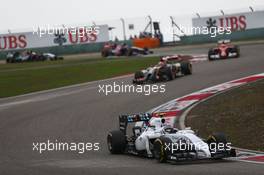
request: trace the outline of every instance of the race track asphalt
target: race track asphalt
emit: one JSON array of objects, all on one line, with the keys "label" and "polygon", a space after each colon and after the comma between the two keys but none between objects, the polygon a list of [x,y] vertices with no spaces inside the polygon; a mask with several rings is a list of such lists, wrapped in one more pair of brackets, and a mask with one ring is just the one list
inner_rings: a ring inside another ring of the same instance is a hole
[{"label": "race track asphalt", "polygon": [[[125,155],[110,155],[107,150],[106,141],[107,132],[118,127],[118,114],[144,112],[170,100],[207,87],[228,81],[246,76],[264,72],[264,59],[263,55],[264,45],[259,43],[258,45],[247,45],[241,46],[241,58],[210,62],[208,61],[195,63],[193,75],[180,78],[166,83],[166,92],[162,94],[151,94],[149,97],[142,94],[124,93],[126,94],[113,94],[106,96],[98,92],[98,85],[107,84],[113,82],[113,80],[107,80],[99,82],[94,82],[72,87],[65,88],[16,97],[0,99],[0,174],[6,175],[11,174],[39,175],[80,174],[92,174],[90,175],[103,174],[134,174],[182,174],[186,175],[191,174],[242,174],[258,175],[264,172],[264,168],[263,164],[257,164],[224,160],[222,161],[204,161],[188,163],[175,164],[159,164],[154,160]],[[79,154],[75,152],[57,151],[45,152],[41,154],[33,150],[32,142],[45,142],[48,140],[66,142],[98,142],[100,145],[100,151],[90,151],[83,154]],[[209,48],[189,49],[182,52],[197,54],[206,54]],[[131,83],[131,77],[125,77],[114,80],[117,82]],[[173,48],[169,51],[173,53]]]}]

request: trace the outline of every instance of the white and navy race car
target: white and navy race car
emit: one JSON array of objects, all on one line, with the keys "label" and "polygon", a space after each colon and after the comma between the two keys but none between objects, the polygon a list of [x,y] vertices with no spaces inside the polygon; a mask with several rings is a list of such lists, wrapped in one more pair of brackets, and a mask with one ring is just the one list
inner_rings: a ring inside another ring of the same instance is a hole
[{"label": "white and navy race car", "polygon": [[52,53],[43,53],[42,56],[47,60],[52,60],[50,61],[57,60],[61,60],[65,59],[61,56],[58,56]]},{"label": "white and navy race car", "polygon": [[49,53],[45,53],[41,54],[31,51],[25,51],[23,52],[17,52],[11,53],[10,51],[7,55],[6,62],[9,63],[15,63],[28,62],[41,61],[52,60],[50,61],[57,60],[63,60],[63,57],[55,55],[56,54]]},{"label": "white and navy race car", "polygon": [[[231,143],[228,143],[224,133],[214,133],[206,140],[204,140],[199,137],[190,129],[179,130],[175,128],[165,124],[165,118],[153,117],[148,113],[142,113],[144,114],[126,115],[121,115],[119,118],[119,123],[120,127],[119,130],[115,130],[108,133],[107,140],[109,152],[113,154],[130,154],[143,156],[157,159],[159,162],[195,160],[204,159],[218,159],[236,156],[236,151],[231,147]],[[127,127],[129,123],[134,123],[137,122],[143,122],[142,126],[136,125],[132,128],[131,137],[127,131]]]}]

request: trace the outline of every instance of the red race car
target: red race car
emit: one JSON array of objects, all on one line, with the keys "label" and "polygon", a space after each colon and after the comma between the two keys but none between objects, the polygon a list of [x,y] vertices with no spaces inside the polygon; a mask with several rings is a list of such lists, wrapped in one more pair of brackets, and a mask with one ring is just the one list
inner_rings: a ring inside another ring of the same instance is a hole
[{"label": "red race car", "polygon": [[131,56],[144,55],[153,54],[153,51],[151,51],[147,48],[141,48],[128,46],[128,45],[124,43],[122,44],[110,43],[106,43],[103,47],[103,48],[101,52],[102,57],[115,56]]},{"label": "red race car", "polygon": [[238,58],[240,56],[240,52],[239,47],[230,43],[230,40],[221,40],[220,42],[219,40],[217,47],[213,48],[211,48],[208,52],[208,59],[211,60],[223,59],[230,58]]}]

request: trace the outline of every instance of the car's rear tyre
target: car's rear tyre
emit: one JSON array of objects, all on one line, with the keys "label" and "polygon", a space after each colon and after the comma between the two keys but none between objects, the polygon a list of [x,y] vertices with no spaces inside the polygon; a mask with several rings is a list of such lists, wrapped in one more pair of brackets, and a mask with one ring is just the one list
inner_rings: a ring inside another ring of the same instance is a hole
[{"label": "car's rear tyre", "polygon": [[208,137],[207,142],[208,144],[213,143],[222,143],[226,144],[227,143],[227,139],[225,134],[221,132],[217,132],[212,134]]},{"label": "car's rear tyre", "polygon": [[166,66],[161,68],[158,70],[158,76],[160,77],[159,80],[164,81],[168,81],[173,79],[172,75],[172,71],[170,67]]},{"label": "car's rear tyre", "polygon": [[126,56],[132,56],[133,54],[133,49],[132,48],[128,48],[126,52]]},{"label": "car's rear tyre", "polygon": [[57,57],[58,60],[64,60],[64,57]]},{"label": "car's rear tyre", "polygon": [[135,71],[134,77],[133,84],[142,84],[145,82],[141,81],[138,81],[138,79],[144,78],[144,73],[141,71],[137,71],[136,73]]},{"label": "car's rear tyre", "polygon": [[224,147],[222,145],[221,148],[225,148],[226,148],[227,142],[227,138],[225,134],[221,132],[217,132],[212,134],[208,137],[207,142],[208,146],[212,156],[213,158],[215,155],[215,151],[219,150],[218,149],[219,146],[220,148],[220,144],[224,145]]},{"label": "car's rear tyre", "polygon": [[149,49],[146,47],[144,47],[143,51],[143,55],[147,55],[149,53]]},{"label": "car's rear tyre", "polygon": [[213,49],[210,49],[208,52],[208,57],[209,61],[212,61],[216,59],[212,58],[213,55],[215,55],[215,53]]},{"label": "car's rear tyre", "polygon": [[124,153],[124,152],[126,148],[127,143],[125,134],[122,131],[118,130],[114,130],[116,131],[112,131],[108,133],[107,140],[108,148],[110,152],[110,153],[115,154],[120,154]]},{"label": "car's rear tyre", "polygon": [[192,64],[189,62],[182,62],[181,65],[181,71],[184,75],[188,75],[192,74]]},{"label": "car's rear tyre", "polygon": [[174,66],[171,68],[170,79],[170,80],[174,80],[176,77],[177,68]]},{"label": "car's rear tyre", "polygon": [[10,63],[15,63],[16,61],[16,59],[11,59]]},{"label": "car's rear tyre", "polygon": [[135,79],[144,78],[144,73],[141,71],[137,71],[134,76]]},{"label": "car's rear tyre", "polygon": [[109,51],[107,50],[103,50],[101,53],[102,57],[108,57],[109,55]]},{"label": "car's rear tyre", "polygon": [[169,143],[171,143],[170,139],[169,139],[165,137],[161,137],[157,139],[154,142],[154,149],[153,151],[154,157],[158,162],[162,163],[166,163],[167,161],[167,157],[170,150],[166,150],[165,145],[165,144],[169,145]]},{"label": "car's rear tyre", "polygon": [[172,70],[175,68],[171,67],[173,68],[167,66],[166,67],[160,68],[159,71],[158,75],[161,77],[161,80],[166,81],[175,79],[175,71],[177,70]]},{"label": "car's rear tyre", "polygon": [[234,57],[236,58],[240,57],[240,48],[238,46],[234,46],[233,51],[234,52],[238,54]]}]

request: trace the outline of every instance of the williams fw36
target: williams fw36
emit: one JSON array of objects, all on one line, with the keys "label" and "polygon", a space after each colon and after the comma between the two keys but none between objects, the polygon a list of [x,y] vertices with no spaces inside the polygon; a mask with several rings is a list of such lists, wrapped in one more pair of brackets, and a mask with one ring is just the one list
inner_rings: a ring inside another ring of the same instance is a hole
[{"label": "williams fw36", "polygon": [[41,53],[41,54],[31,51],[26,51],[22,52],[13,52],[15,53],[10,52],[7,54],[6,63],[18,63],[27,62],[44,61],[48,60],[52,61],[59,60],[63,60],[64,58],[51,53]]},{"label": "williams fw36", "polygon": [[[107,140],[109,152],[113,154],[129,154],[147,157],[156,159],[161,163],[169,161],[181,161],[205,159],[219,159],[236,156],[236,151],[231,147],[231,143],[227,141],[226,136],[222,133],[215,133],[209,136],[208,139],[204,140],[196,135],[195,132],[190,129],[179,130],[166,124],[165,118],[159,117],[151,117],[152,115],[148,113],[142,113],[144,114],[126,115],[121,115],[119,118],[119,130],[115,130],[108,133]],[[131,123],[137,123],[130,132],[127,132],[128,124]]]}]

